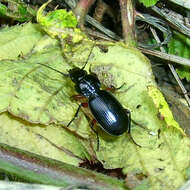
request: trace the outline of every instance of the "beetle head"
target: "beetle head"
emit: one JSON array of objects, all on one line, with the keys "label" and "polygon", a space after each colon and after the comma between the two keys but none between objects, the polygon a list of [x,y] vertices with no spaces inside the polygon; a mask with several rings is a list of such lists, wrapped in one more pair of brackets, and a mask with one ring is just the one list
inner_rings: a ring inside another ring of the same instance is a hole
[{"label": "beetle head", "polygon": [[71,79],[74,83],[77,83],[87,75],[87,72],[84,70],[77,67],[72,69],[71,69],[67,72],[69,72],[69,75]]}]

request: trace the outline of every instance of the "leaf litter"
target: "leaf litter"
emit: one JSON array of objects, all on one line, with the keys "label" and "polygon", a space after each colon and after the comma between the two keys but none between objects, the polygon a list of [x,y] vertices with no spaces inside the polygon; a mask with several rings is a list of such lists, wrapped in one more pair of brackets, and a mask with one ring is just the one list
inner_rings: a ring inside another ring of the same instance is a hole
[{"label": "leaf litter", "polygon": [[[182,134],[178,127],[174,126],[169,126],[167,122],[159,118],[159,109],[155,104],[149,93],[147,86],[157,89],[148,59],[137,50],[132,48],[127,48],[123,45],[119,43],[114,44],[108,43],[103,43],[108,49],[107,53],[102,52],[98,46],[94,48],[86,70],[90,67],[92,72],[96,73],[102,83],[106,86],[112,85],[110,81],[117,87],[126,83],[119,93],[114,94],[126,109],[131,111],[133,120],[149,129],[152,133],[150,134],[145,130],[132,123],[132,135],[137,142],[142,148],[135,146],[126,134],[116,138],[108,136],[96,126],[100,137],[100,150],[96,153],[96,137],[88,125],[89,116],[80,111],[80,115],[69,129],[64,128],[73,116],[77,108],[77,102],[73,101],[71,96],[76,94],[74,87],[70,80],[63,77],[59,74],[37,64],[42,63],[47,64],[65,73],[72,67],[63,57],[61,48],[46,37],[40,40],[33,51],[22,59],[12,60],[2,60],[0,63],[0,70],[2,74],[0,77],[0,99],[1,97],[0,109],[2,113],[0,117],[1,135],[1,142],[43,155],[75,165],[78,165],[84,158],[91,159],[95,156],[97,160],[101,162],[105,168],[111,169],[116,168],[123,168],[123,173],[128,174],[143,175],[142,185],[148,183],[148,189],[176,189],[186,181],[186,169],[189,165],[189,139]],[[92,41],[85,42],[75,46],[70,62],[76,66],[82,67],[92,45]],[[53,142],[56,146],[63,147],[72,153],[72,155],[61,151],[44,139],[46,138]],[[47,44],[51,43],[44,48],[40,48],[38,44]],[[165,100],[161,98],[162,103],[165,104]],[[41,42],[46,39],[49,42]],[[40,139],[40,135],[46,137]],[[170,119],[174,120],[172,114]],[[161,131],[159,136],[158,134],[159,129]]]}]

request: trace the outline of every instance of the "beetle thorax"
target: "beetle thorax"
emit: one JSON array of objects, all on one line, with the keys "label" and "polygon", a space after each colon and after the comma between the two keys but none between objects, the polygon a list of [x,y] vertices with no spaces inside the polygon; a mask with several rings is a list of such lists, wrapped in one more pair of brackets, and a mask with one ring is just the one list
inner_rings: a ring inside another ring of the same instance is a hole
[{"label": "beetle thorax", "polygon": [[75,84],[76,91],[82,95],[88,98],[94,96],[96,96],[98,91],[99,91],[100,87],[100,82],[96,75],[92,74],[86,74],[88,73],[84,70],[79,68],[74,68],[69,71],[69,74],[71,79]]},{"label": "beetle thorax", "polygon": [[86,78],[85,76],[80,82],[77,86],[76,84],[76,89],[79,93],[88,98],[94,96],[96,96],[98,91],[99,91],[99,88],[96,83],[94,83],[91,81],[87,80],[88,76],[89,76],[88,74]]}]

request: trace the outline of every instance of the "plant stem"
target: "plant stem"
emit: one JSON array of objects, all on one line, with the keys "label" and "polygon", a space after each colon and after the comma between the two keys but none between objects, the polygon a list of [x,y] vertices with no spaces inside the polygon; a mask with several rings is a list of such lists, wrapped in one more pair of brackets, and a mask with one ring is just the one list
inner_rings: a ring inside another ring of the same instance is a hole
[{"label": "plant stem", "polygon": [[96,0],[80,0],[77,4],[74,10],[74,13],[77,18],[79,27],[83,28],[84,27],[84,23],[85,17],[88,12],[89,9],[94,2]]},{"label": "plant stem", "polygon": [[134,47],[136,45],[135,28],[134,30],[135,22],[135,12],[133,4],[133,0],[119,0],[120,4],[121,13],[122,27],[124,40],[126,45]]},{"label": "plant stem", "polygon": [[51,159],[46,158],[32,153],[25,151],[0,143],[0,170],[7,173],[11,174],[30,182],[57,186],[68,187],[73,185],[75,186],[79,185],[89,189],[104,190],[128,190],[123,181],[98,173],[82,168],[73,166],[62,162]]}]

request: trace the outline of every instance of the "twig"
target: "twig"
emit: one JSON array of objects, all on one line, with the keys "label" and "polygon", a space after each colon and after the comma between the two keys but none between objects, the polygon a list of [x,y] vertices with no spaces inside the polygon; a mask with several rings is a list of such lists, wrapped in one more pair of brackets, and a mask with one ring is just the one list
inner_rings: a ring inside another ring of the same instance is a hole
[{"label": "twig", "polygon": [[[187,92],[180,79],[178,75],[175,70],[175,69],[172,64],[168,63],[168,65],[173,75],[181,89],[184,96],[186,100],[189,107],[190,109],[190,99],[187,94]],[[156,31],[152,28],[151,27],[151,31],[155,39],[159,44],[160,42],[160,40],[158,36],[157,35]],[[162,47],[160,47],[160,50],[165,53],[165,49]]]},{"label": "twig", "polygon": [[[185,25],[179,18],[175,18],[177,17],[173,15],[175,15],[178,13],[172,14],[175,13],[165,8],[161,9],[156,6],[153,6],[152,9],[154,11],[158,14],[166,19],[170,24],[172,26],[180,32],[190,37],[190,28],[186,26]],[[182,15],[177,14],[180,16]]]},{"label": "twig", "polygon": [[[85,19],[87,23],[91,24],[93,26],[102,32],[106,35],[113,39],[114,40],[120,40],[120,37],[110,30],[101,25],[100,23],[90,16],[88,15],[86,15]],[[65,1],[70,8],[73,9],[74,9],[76,5],[75,0],[65,0]]]},{"label": "twig", "polygon": [[168,24],[164,21],[160,19],[155,17],[148,14],[144,14],[142,13],[136,12],[137,16],[136,15],[136,20],[139,20],[147,23],[153,26],[164,33],[164,39],[161,43],[153,44],[143,44],[139,42],[138,41],[138,46],[144,48],[149,49],[153,49],[161,46],[168,43],[170,41],[172,34],[172,33]]},{"label": "twig", "polygon": [[85,17],[88,12],[89,8],[91,7],[95,0],[80,0],[77,4],[73,11],[75,15],[76,16],[78,21],[78,25],[82,28],[84,27],[84,23]]},{"label": "twig", "polygon": [[85,18],[87,22],[93,26],[98,29],[105,34],[115,40],[120,40],[120,37],[110,30],[106,28],[97,21],[90,16],[88,15],[86,15],[86,18]]},{"label": "twig", "polygon": [[119,0],[120,4],[121,15],[122,23],[123,37],[126,44],[130,46],[134,46],[136,44],[135,35],[135,26],[134,28],[135,22],[135,12],[132,0]]},{"label": "twig", "polygon": [[139,47],[137,48],[142,51],[142,52],[146,54],[155,56],[165,60],[173,62],[181,65],[190,67],[190,59],[184,58],[183,58],[179,56],[174,55],[165,53],[166,52],[162,52],[155,50],[150,50]]}]

